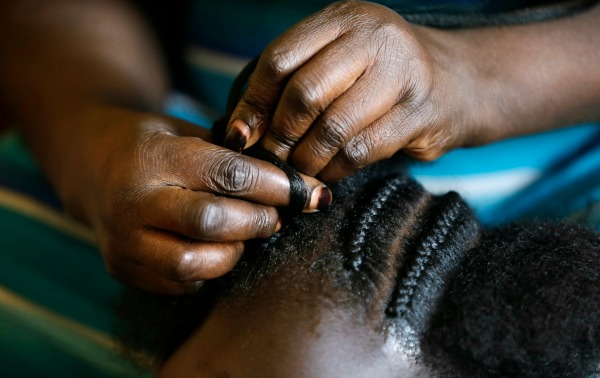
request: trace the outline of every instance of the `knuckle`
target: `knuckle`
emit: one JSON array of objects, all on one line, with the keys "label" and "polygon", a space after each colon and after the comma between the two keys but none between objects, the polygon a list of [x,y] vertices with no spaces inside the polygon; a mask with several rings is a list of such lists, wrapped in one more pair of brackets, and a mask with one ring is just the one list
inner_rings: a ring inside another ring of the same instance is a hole
[{"label": "knuckle", "polygon": [[340,148],[347,142],[350,136],[350,131],[352,128],[351,118],[343,113],[335,113],[324,116],[319,129],[320,131],[320,142],[331,148]]},{"label": "knuckle", "polygon": [[197,262],[198,256],[191,252],[186,251],[177,255],[172,257],[169,261],[168,267],[166,273],[167,278],[173,281],[180,282],[187,281],[191,273],[195,271],[197,266],[198,266]]},{"label": "knuckle", "polygon": [[410,155],[419,160],[423,161],[427,161],[427,162],[436,160],[443,155],[444,151],[439,148],[429,148],[425,149],[411,149],[409,152]]},{"label": "knuckle", "polygon": [[267,208],[263,207],[260,207],[255,216],[254,221],[254,225],[256,232],[257,237],[266,237],[271,236],[273,232],[272,218]]},{"label": "knuckle", "polygon": [[227,215],[225,209],[221,204],[213,202],[206,203],[200,207],[199,212],[195,217],[196,224],[196,228],[200,236],[207,239],[211,239],[217,236],[224,228],[227,221]]},{"label": "knuckle", "polygon": [[379,22],[374,26],[373,35],[375,38],[379,39],[383,42],[390,43],[392,40],[389,39],[390,36],[397,35],[401,35],[404,39],[408,39],[411,36],[397,22],[393,22],[383,19],[385,20],[378,20]]},{"label": "knuckle", "polygon": [[251,192],[257,187],[257,183],[259,172],[249,161],[238,156],[229,154],[212,166],[209,175],[212,179],[212,186],[215,191],[226,194],[243,194]]},{"label": "knuckle", "polygon": [[343,156],[346,163],[350,166],[357,169],[366,166],[369,162],[374,147],[373,143],[372,143],[364,139],[360,139],[356,141],[347,145],[343,152]]},{"label": "knuckle", "polygon": [[292,106],[296,107],[298,111],[304,111],[310,114],[316,114],[321,112],[324,110],[325,106],[323,99],[323,86],[320,80],[312,75],[304,75],[300,77],[294,76],[289,83],[287,88],[290,102]]},{"label": "knuckle", "polygon": [[264,53],[264,58],[266,73],[271,77],[278,79],[282,78],[286,76],[293,71],[293,61],[288,50],[280,47],[276,47],[271,45],[267,47]]},{"label": "knuckle", "polygon": [[277,153],[282,153],[286,152],[290,150],[296,145],[297,139],[293,136],[291,132],[286,132],[286,128],[276,129],[275,128],[268,131],[267,137],[277,144],[276,150],[271,151]]},{"label": "knuckle", "polygon": [[405,148],[406,152],[413,157],[419,160],[426,161],[433,161],[439,158],[446,152],[450,145],[452,145],[451,140],[445,129],[429,128],[424,131],[410,143]]}]

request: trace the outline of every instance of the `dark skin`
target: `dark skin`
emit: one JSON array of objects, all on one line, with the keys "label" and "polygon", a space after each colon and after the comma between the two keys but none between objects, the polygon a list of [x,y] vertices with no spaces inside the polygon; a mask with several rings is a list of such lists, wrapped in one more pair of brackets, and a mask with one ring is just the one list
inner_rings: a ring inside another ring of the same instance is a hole
[{"label": "dark skin", "polygon": [[[164,316],[145,323],[139,315],[159,312],[165,303],[140,309],[124,319],[146,339],[148,330],[163,327],[169,335],[185,328],[186,340],[168,347],[175,352],[158,360],[160,377],[267,377],[314,378],[345,377],[361,378],[456,377],[587,377],[597,375],[600,358],[600,283],[597,266],[600,241],[597,232],[571,224],[524,223],[493,230],[480,230],[477,220],[455,193],[433,198],[409,181],[384,172],[334,186],[334,193],[346,193],[335,200],[330,211],[316,216],[300,216],[275,239],[250,253],[233,274],[218,282],[216,292],[200,293],[194,306],[170,303]],[[361,267],[347,263],[360,256]],[[151,339],[150,351],[162,338]]]},{"label": "dark skin", "polygon": [[[161,367],[158,377],[200,377],[204,378],[223,377],[307,377],[315,378],[338,377],[412,377],[423,368],[410,362],[406,355],[393,344],[400,336],[381,331],[386,321],[384,311],[394,281],[395,271],[393,267],[400,250],[379,256],[388,268],[382,273],[384,277],[365,307],[347,300],[349,285],[341,288],[331,278],[344,267],[326,258],[332,255],[336,256],[339,252],[323,246],[329,243],[323,239],[315,252],[303,251],[301,259],[287,259],[279,272],[264,279],[248,294],[235,293],[220,299],[207,318]],[[310,268],[316,264],[332,270],[323,272]],[[324,257],[326,262],[315,263]],[[326,222],[320,225],[327,230]]]},{"label": "dark skin", "polygon": [[[571,273],[567,263],[556,271],[543,259],[530,259],[523,263],[524,249],[512,256],[507,263],[501,250],[496,250],[483,265],[495,267],[506,265],[506,271],[517,272],[523,279],[517,284],[504,282],[495,273],[459,276],[466,281],[472,280],[495,288],[494,292],[506,302],[490,300],[492,293],[470,286],[470,307],[438,307],[438,316],[445,313],[463,320],[451,324],[474,325],[479,332],[473,331],[466,337],[462,327],[449,333],[456,343],[449,346],[427,339],[435,330],[417,341],[419,351],[416,356],[405,348],[406,338],[391,325],[396,320],[387,318],[384,312],[394,278],[393,270],[385,270],[375,292],[367,294],[363,304],[348,300],[350,285],[341,287],[332,283],[331,277],[344,268],[341,264],[327,265],[330,271],[324,275],[317,269],[310,269],[315,258],[309,251],[302,251],[306,262],[293,261],[273,277],[266,278],[250,293],[233,293],[220,299],[204,321],[161,367],[158,377],[245,378],[261,377],[318,378],[341,377],[414,378],[527,376],[532,377],[588,377],[571,370],[561,370],[557,373],[541,373],[544,368],[566,365],[562,358],[576,365],[579,355],[595,354],[596,358],[583,357],[584,363],[592,363],[597,374],[598,350],[585,342],[589,338],[597,348],[599,339],[597,318],[584,315],[578,310],[581,303],[592,314],[597,315],[598,282],[590,275],[587,284],[585,269],[572,275],[574,282],[562,282],[558,285],[543,271],[552,270],[557,277]],[[546,259],[555,260],[570,254],[575,266],[588,265],[593,272],[599,246],[596,241],[589,256],[583,259],[576,252],[584,238],[561,241],[546,234]],[[487,359],[473,345],[480,346],[488,360],[497,359],[509,367],[527,365],[522,361],[533,361],[528,374],[518,369],[502,375],[480,361]],[[578,297],[567,300],[559,294],[551,306],[539,294],[551,291],[568,293],[573,290]],[[390,265],[403,252],[376,255]],[[569,357],[553,355],[552,349],[560,350],[564,343],[570,346]],[[556,320],[569,318],[564,333],[556,329]],[[469,370],[473,355],[477,356],[480,370]],[[452,292],[456,280],[443,282],[444,290]],[[466,352],[447,360],[445,357],[465,348],[461,343],[467,343]],[[495,312],[495,323],[478,316]],[[532,326],[530,317],[523,314],[535,314],[539,326]],[[333,254],[337,252],[326,248],[318,253]],[[509,350],[494,347],[502,344],[511,345]],[[546,344],[530,344],[540,340],[551,340]],[[464,340],[475,340],[471,345]],[[537,246],[529,244],[530,251]],[[578,323],[579,327],[568,328]]]},{"label": "dark skin", "polygon": [[[431,160],[456,147],[479,145],[511,137],[600,119],[600,74],[597,63],[600,53],[600,5],[575,17],[518,26],[481,28],[448,31],[409,24],[388,8],[367,2],[341,1],[298,23],[269,45],[262,55],[244,97],[235,110],[229,124],[227,145],[234,149],[242,149],[256,143],[295,165],[300,171],[328,182],[339,179],[364,166],[386,158],[401,150],[419,159]],[[248,143],[239,145],[240,134]]]},{"label": "dark skin", "polygon": [[[214,278],[231,270],[243,252],[245,240],[272,235],[281,226],[276,208],[289,203],[289,185],[285,174],[273,166],[214,145],[207,132],[160,114],[169,83],[160,53],[139,15],[120,1],[31,0],[5,2],[0,17],[1,30],[0,100],[5,110],[21,128],[27,142],[63,202],[67,213],[93,228],[109,272],[124,283],[156,293],[179,294],[196,290],[203,280]],[[322,182],[332,181],[401,150],[428,161],[455,147],[481,144],[512,136],[599,118],[600,78],[597,68],[600,42],[598,6],[574,18],[514,27],[444,31],[411,25],[387,8],[363,2],[344,2],[335,4],[297,24],[270,45],[262,56],[244,99],[238,104],[228,128],[228,146],[237,151],[256,143],[297,166],[311,194],[304,211],[326,208],[332,196]]]},{"label": "dark skin", "polygon": [[[5,3],[0,22],[5,36],[0,42],[4,57],[0,65],[1,102],[20,126],[28,143],[61,199],[67,213],[93,228],[109,272],[123,283],[156,293],[177,294],[195,291],[202,281],[220,276],[231,270],[243,252],[243,240],[271,236],[281,225],[276,207],[285,206],[289,201],[289,183],[284,173],[271,164],[241,155],[212,144],[209,132],[188,123],[161,115],[162,105],[169,87],[167,75],[153,38],[137,14],[122,2],[114,1],[17,1]],[[329,190],[315,179],[304,176],[310,195],[304,211],[316,211],[322,193]]]},{"label": "dark skin", "polygon": [[226,305],[217,307],[208,321],[193,334],[163,366],[157,377],[195,377],[210,378],[224,376],[233,377],[310,377],[315,378],[338,377],[413,377],[422,369],[410,363],[404,355],[392,347],[393,341],[377,331],[377,320],[357,321],[361,315],[359,310],[329,309],[325,306],[313,307],[298,305],[298,301],[276,305],[279,300],[271,298],[268,302],[256,301],[244,309],[245,314],[251,313],[252,317],[235,315]]}]

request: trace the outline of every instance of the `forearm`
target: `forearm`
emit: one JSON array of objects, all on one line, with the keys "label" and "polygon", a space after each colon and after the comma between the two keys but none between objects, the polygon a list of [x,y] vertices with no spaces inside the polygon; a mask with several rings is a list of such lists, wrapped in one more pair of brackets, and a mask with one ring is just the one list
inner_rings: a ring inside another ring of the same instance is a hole
[{"label": "forearm", "polygon": [[[575,16],[552,21],[524,25],[442,32],[452,43],[450,47],[455,50],[447,56],[468,58],[454,60],[467,63],[458,68],[463,72],[455,77],[463,82],[457,84],[458,88],[470,88],[465,92],[475,94],[474,98],[462,102],[468,106],[462,110],[462,119],[468,119],[474,130],[478,130],[466,144],[475,145],[514,136],[557,128],[583,122],[600,121],[600,28],[600,5]],[[449,71],[455,68],[452,61],[445,60]]]},{"label": "forearm", "polygon": [[[0,100],[15,121],[22,128],[27,142],[59,192],[63,192],[71,177],[67,172],[76,170],[75,164],[86,158],[82,153],[94,153],[85,149],[90,139],[102,136],[99,131],[90,130],[85,126],[86,110],[100,103],[126,106],[145,109],[158,109],[161,105],[167,86],[165,71],[151,37],[137,14],[123,3],[115,1],[19,1],[9,2],[0,16],[4,37],[0,42],[3,57],[0,61]],[[99,146],[105,141],[97,140]]]}]

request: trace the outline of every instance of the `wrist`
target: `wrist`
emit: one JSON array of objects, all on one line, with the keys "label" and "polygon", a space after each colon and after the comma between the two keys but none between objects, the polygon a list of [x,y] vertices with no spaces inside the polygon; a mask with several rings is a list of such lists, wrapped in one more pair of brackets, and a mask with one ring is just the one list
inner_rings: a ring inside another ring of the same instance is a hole
[{"label": "wrist", "polygon": [[585,13],[551,21],[510,26],[451,30],[434,33],[440,42],[441,59],[445,63],[450,106],[457,109],[458,118],[468,132],[463,142],[465,146],[479,145],[513,137],[600,119],[600,77],[597,67],[598,46],[600,46],[597,18],[600,14],[600,6]]},{"label": "wrist", "polygon": [[[491,84],[482,84],[482,76],[476,63],[475,55],[468,41],[455,31],[450,31],[432,28],[417,26],[417,31],[423,38],[427,45],[434,62],[434,87],[432,91],[432,111],[436,114],[434,130],[443,130],[443,137],[446,151],[456,148],[481,144],[486,142],[481,137],[489,137],[494,134],[495,129],[492,125],[496,123],[494,111],[487,106],[490,102],[485,99],[489,94],[481,88],[491,88]],[[492,82],[493,78],[484,78]]]},{"label": "wrist", "polygon": [[[59,111],[43,120],[43,127],[51,132],[35,135],[29,135],[28,140],[37,156],[37,160],[51,183],[63,206],[65,212],[74,218],[90,226],[93,212],[91,198],[100,183],[95,178],[95,174],[99,173],[101,164],[97,146],[99,144],[96,127],[90,120],[99,105],[78,103],[68,111]],[[40,127],[29,128],[34,134],[39,131]]]}]

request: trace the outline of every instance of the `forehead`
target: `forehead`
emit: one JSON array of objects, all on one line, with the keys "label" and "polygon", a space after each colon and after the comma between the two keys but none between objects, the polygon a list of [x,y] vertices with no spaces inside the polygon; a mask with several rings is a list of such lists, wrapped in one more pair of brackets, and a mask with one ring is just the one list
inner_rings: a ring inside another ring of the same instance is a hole
[{"label": "forehead", "polygon": [[401,358],[385,341],[385,336],[354,316],[350,311],[319,309],[319,316],[314,316],[315,312],[310,312],[310,316],[296,308],[285,309],[278,305],[257,302],[243,314],[227,306],[217,306],[214,313],[196,333],[182,346],[165,366],[161,376],[168,377],[174,372],[182,376],[182,371],[193,372],[195,377],[287,377],[291,378],[300,377],[322,378],[337,377],[410,377],[416,375],[416,365],[406,358]]},{"label": "forehead", "polygon": [[416,376],[417,364],[397,347],[397,334],[389,335],[382,326],[380,318],[371,318],[363,305],[339,285],[341,280],[327,269],[330,264],[339,265],[342,260],[333,253],[329,254],[325,253],[308,254],[297,259],[294,264],[280,266],[273,274],[262,276],[261,282],[254,285],[246,297],[237,293],[223,298],[215,307],[204,323],[176,353],[166,366],[164,376],[168,376],[169,369],[196,371],[196,377],[312,377],[407,377]]}]

